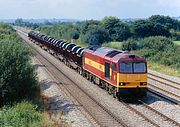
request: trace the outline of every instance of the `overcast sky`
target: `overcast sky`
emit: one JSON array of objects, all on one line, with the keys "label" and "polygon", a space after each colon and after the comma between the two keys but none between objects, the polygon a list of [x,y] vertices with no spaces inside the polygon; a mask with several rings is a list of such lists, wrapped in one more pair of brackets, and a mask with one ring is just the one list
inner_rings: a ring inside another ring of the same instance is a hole
[{"label": "overcast sky", "polygon": [[167,15],[172,17],[173,16],[175,17],[180,16],[180,0],[0,0],[0,19],[24,18],[59,18],[82,19],[101,19],[105,16],[115,16],[122,19],[125,18],[146,18],[152,15],[156,14]]}]

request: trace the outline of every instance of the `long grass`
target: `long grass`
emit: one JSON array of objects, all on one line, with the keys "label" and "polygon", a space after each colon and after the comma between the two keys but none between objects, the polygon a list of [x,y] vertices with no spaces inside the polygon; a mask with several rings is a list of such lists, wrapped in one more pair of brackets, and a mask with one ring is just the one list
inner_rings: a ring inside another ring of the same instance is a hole
[{"label": "long grass", "polygon": [[174,41],[175,44],[180,45],[180,41]]}]

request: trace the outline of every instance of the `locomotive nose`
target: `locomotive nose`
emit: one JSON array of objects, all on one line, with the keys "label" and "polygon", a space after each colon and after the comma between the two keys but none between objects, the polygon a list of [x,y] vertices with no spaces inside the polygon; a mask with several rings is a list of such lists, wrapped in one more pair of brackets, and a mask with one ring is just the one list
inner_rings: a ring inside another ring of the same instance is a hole
[{"label": "locomotive nose", "polygon": [[125,86],[131,88],[136,88],[143,87],[147,85],[147,74],[120,74],[119,79],[120,83],[118,84],[121,86]]}]

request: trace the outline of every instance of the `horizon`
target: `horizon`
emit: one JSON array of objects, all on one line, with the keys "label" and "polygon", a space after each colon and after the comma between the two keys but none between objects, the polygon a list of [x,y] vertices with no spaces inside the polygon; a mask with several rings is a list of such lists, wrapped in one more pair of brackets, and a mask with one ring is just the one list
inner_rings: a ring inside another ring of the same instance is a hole
[{"label": "horizon", "polygon": [[[94,18],[88,19],[81,19],[75,18],[77,19],[73,18],[24,18],[20,17],[14,18],[0,18],[0,20],[14,20],[18,19],[27,20],[76,20],[80,21],[89,20],[101,20],[105,17],[111,17],[111,16],[110,14],[109,16],[105,16],[100,19],[92,19]],[[124,18],[120,18],[116,16],[112,16],[113,17],[115,17],[121,20],[126,20],[130,19],[134,20],[143,19],[147,19],[152,16],[154,16],[152,15],[148,17],[136,18],[130,17]],[[179,21],[180,19],[180,15],[174,16],[165,15],[157,14],[153,14],[155,15],[168,16],[171,18],[176,18],[174,19],[178,18]]]}]

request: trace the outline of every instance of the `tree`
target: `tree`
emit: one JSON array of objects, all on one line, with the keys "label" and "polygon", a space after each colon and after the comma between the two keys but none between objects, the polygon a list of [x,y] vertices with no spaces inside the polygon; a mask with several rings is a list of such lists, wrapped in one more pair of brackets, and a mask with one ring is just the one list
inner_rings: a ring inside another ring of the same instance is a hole
[{"label": "tree", "polygon": [[102,43],[107,41],[108,40],[109,40],[108,34],[105,29],[100,26],[96,25],[90,25],[92,26],[87,29],[90,29],[86,32],[87,33],[81,36],[81,41],[89,44],[90,45],[97,45],[102,44]]},{"label": "tree", "polygon": [[77,30],[79,29],[73,28],[69,31],[69,34],[70,38],[74,39],[78,39],[80,34],[81,33]]},{"label": "tree", "polygon": [[170,32],[165,27],[158,23],[154,23],[148,20],[138,20],[134,22],[132,26],[133,28],[134,35],[137,39],[138,37],[142,38],[150,36],[159,36],[157,35],[166,36],[170,36]]},{"label": "tree", "polygon": [[22,18],[19,18],[15,20],[15,24],[20,26],[25,24],[24,23],[24,22]]},{"label": "tree", "polygon": [[99,21],[95,20],[89,20],[82,22],[80,25],[80,30],[81,34],[87,34],[85,33],[89,30],[89,26],[90,27],[93,25],[98,25],[101,23]]},{"label": "tree", "polygon": [[158,15],[153,15],[149,18],[149,22],[150,21],[156,24],[160,24],[167,28],[169,31],[171,29],[180,30],[179,26],[178,28],[178,22],[179,24],[178,20],[173,19],[168,16]]},{"label": "tree", "polygon": [[130,30],[128,25],[125,23],[121,22],[118,18],[114,17],[105,17],[102,21],[102,25],[108,33],[110,37],[111,41],[121,41],[125,40],[131,36]]}]

